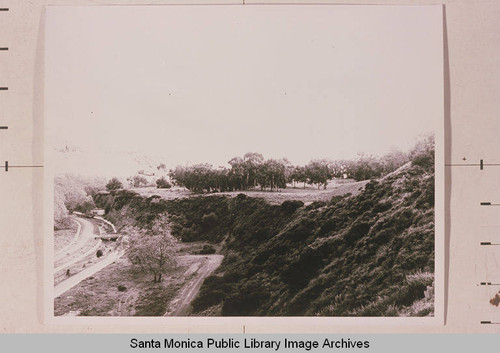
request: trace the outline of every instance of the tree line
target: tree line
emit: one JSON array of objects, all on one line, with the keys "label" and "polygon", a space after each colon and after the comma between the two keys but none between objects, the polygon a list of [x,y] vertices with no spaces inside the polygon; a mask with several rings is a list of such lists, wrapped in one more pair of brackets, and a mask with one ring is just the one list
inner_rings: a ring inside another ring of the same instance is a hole
[{"label": "tree line", "polygon": [[258,188],[272,191],[286,188],[288,185],[305,187],[309,185],[326,188],[328,182],[335,178],[350,178],[357,181],[380,177],[395,170],[410,160],[410,153],[404,153],[400,151],[393,151],[382,157],[360,154],[353,160],[341,160],[333,161],[326,159],[316,159],[303,166],[294,166],[286,158],[278,159],[265,159],[261,153],[247,153],[242,157],[235,157],[228,161],[229,168],[224,167],[214,168],[209,164],[197,164],[190,166],[179,166],[169,171],[169,177],[174,185],[184,187],[196,193],[234,191],[240,191]]},{"label": "tree line", "polygon": [[[364,154],[358,154],[357,158],[348,160],[313,159],[307,165],[292,165],[288,159],[265,159],[261,153],[246,153],[243,157],[237,156],[228,161],[229,167],[222,167],[214,168],[209,164],[204,163],[187,166],[178,166],[168,172],[169,181],[163,176],[155,181],[157,188],[171,188],[172,184],[180,187],[184,187],[195,193],[206,193],[232,191],[242,191],[254,189],[277,191],[291,185],[293,187],[311,185],[326,188],[331,179],[352,179],[356,181],[367,180],[381,177],[394,171],[410,161],[421,163],[434,164],[434,158],[427,160],[434,152],[434,135],[428,135],[417,142],[409,152],[394,150],[380,157]],[[127,179],[131,187],[141,187],[151,185],[143,176],[135,176]],[[117,178],[112,178],[106,186],[108,191],[124,188],[122,184]],[[166,170],[165,164],[161,164],[158,169]],[[424,160],[418,162],[419,158]]]}]

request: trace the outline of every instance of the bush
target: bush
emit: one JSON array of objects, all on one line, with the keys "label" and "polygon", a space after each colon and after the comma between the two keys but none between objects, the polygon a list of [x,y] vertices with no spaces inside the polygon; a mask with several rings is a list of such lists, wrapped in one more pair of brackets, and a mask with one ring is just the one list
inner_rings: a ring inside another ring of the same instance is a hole
[{"label": "bush", "polygon": [[203,215],[201,219],[201,226],[203,230],[209,230],[213,228],[217,223],[218,222],[218,218],[216,214],[213,212],[211,212],[211,213]]},{"label": "bush", "polygon": [[284,201],[281,205],[281,209],[286,213],[293,213],[297,209],[304,206],[304,204],[302,201],[294,200],[291,201],[287,200],[288,201]]},{"label": "bush", "polygon": [[157,189],[158,188],[163,188],[170,189],[172,185],[163,177],[161,178],[156,180]]},{"label": "bush", "polygon": [[305,210],[309,211],[310,210],[317,209],[323,207],[327,205],[327,203],[323,201],[313,201],[312,203],[305,207]]},{"label": "bush", "polygon": [[88,213],[95,208],[95,205],[92,199],[89,199],[77,204],[74,208],[75,211],[78,211],[84,213]]},{"label": "bush", "polygon": [[145,177],[137,175],[135,175],[135,176],[127,178],[127,180],[132,188],[139,188],[144,187],[148,185],[148,181]]},{"label": "bush", "polygon": [[118,288],[118,291],[122,292],[126,291],[127,288],[126,287],[122,285],[118,285],[117,290]]},{"label": "bush", "polygon": [[199,254],[205,255],[206,254],[213,254],[217,251],[216,250],[213,246],[209,245],[204,245],[202,249],[199,252]]},{"label": "bush", "polygon": [[100,248],[98,251],[97,249],[96,256],[99,258],[103,256],[103,252]]},{"label": "bush", "polygon": [[182,242],[192,242],[197,240],[198,236],[197,232],[191,228],[183,228],[180,233]]},{"label": "bush", "polygon": [[124,188],[123,187],[122,183],[116,178],[112,178],[106,185],[106,189],[109,191],[120,189]]},{"label": "bush", "polygon": [[199,295],[193,302],[192,306],[194,312],[199,312],[204,310],[212,306],[216,305],[220,303],[224,300],[226,296],[226,292],[216,289]]},{"label": "bush", "polygon": [[74,224],[69,217],[65,217],[58,220],[55,220],[54,225],[54,230],[71,229]]},{"label": "bush", "polygon": [[352,243],[357,240],[360,239],[366,235],[367,235],[371,227],[372,226],[368,223],[361,221],[356,221],[351,227],[345,235],[344,239],[349,243]]},{"label": "bush", "polygon": [[423,167],[421,168],[428,169],[434,167],[434,156],[433,152],[432,154],[428,153],[430,154],[424,154],[418,155],[412,160],[412,164],[418,166]]}]

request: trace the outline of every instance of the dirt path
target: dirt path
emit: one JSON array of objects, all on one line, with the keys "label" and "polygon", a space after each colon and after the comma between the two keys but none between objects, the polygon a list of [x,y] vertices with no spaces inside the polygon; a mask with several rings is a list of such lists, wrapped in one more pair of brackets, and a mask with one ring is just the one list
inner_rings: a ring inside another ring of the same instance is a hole
[{"label": "dirt path", "polygon": [[184,258],[184,260],[195,260],[195,263],[186,270],[185,276],[189,276],[195,274],[192,279],[188,281],[175,298],[170,302],[168,311],[163,316],[186,316],[189,314],[191,303],[198,293],[204,279],[210,275],[221,263],[223,259],[224,255],[185,255],[179,257],[180,259]]}]

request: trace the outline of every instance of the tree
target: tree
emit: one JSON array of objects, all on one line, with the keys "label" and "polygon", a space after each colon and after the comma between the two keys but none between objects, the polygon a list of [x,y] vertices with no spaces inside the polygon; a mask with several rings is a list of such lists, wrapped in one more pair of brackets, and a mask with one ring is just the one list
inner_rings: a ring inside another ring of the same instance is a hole
[{"label": "tree", "polygon": [[161,282],[163,273],[175,267],[175,259],[173,254],[174,240],[172,236],[168,234],[161,234],[157,235],[149,234],[143,234],[140,232],[135,232],[130,237],[129,246],[127,254],[131,262],[145,272],[153,275],[153,282]]},{"label": "tree", "polygon": [[74,210],[77,211],[84,213],[88,213],[96,207],[94,202],[92,198],[88,197],[87,199],[80,203],[75,206]]},{"label": "tree", "polygon": [[231,165],[231,177],[232,181],[235,185],[235,189],[239,190],[243,190],[244,188],[244,182],[246,174],[245,169],[245,164],[244,160],[240,157],[234,157],[227,163]]},{"label": "tree", "polygon": [[255,187],[257,184],[257,174],[259,165],[263,163],[264,159],[263,155],[259,153],[246,153],[243,157],[243,168],[245,176],[244,182],[246,190],[249,186]]},{"label": "tree", "polygon": [[162,177],[156,180],[157,189],[158,188],[167,188],[167,189],[171,188],[171,184],[163,177]]},{"label": "tree", "polygon": [[318,190],[322,184],[325,190],[328,183],[328,181],[332,179],[334,175],[329,166],[330,163],[326,160],[312,160],[306,167],[306,174],[309,184],[317,184]]},{"label": "tree", "polygon": [[123,188],[123,184],[115,177],[113,177],[106,185],[106,189],[109,191],[120,189],[121,189]]},{"label": "tree", "polygon": [[143,187],[147,186],[148,182],[148,180],[144,177],[143,176],[135,175],[135,176],[127,178],[128,183],[129,181],[130,186],[136,188]]},{"label": "tree", "polygon": [[414,148],[410,151],[409,155],[413,165],[417,165],[426,169],[430,169],[434,168],[435,158],[435,140],[434,135],[428,135],[423,137],[420,141],[418,141]]},{"label": "tree", "polygon": [[257,176],[257,181],[261,188],[263,190],[268,187],[272,190],[280,188],[285,188],[287,179],[287,165],[290,163],[285,159],[278,160],[274,159],[270,159],[259,165]]},{"label": "tree", "polygon": [[409,154],[398,150],[393,148],[390,152],[381,158],[381,162],[383,166],[383,174],[385,175],[389,173],[394,171],[409,161]]},{"label": "tree", "polygon": [[65,196],[61,186],[56,184],[55,183],[54,192],[54,219],[56,227],[63,227],[64,223],[68,216],[68,211],[65,204]]},{"label": "tree", "polygon": [[307,178],[306,171],[305,167],[299,166],[294,166],[289,176],[289,180],[293,183],[293,187],[295,187],[295,183],[298,182],[302,182],[303,184],[303,188],[305,189],[307,181]]},{"label": "tree", "polygon": [[136,228],[129,229],[129,245],[127,251],[127,255],[132,263],[143,271],[153,276],[153,282],[161,282],[163,274],[176,267],[175,255],[174,255],[177,242],[170,232],[170,224],[166,215],[160,215],[155,220],[150,229],[146,230],[140,230]]}]

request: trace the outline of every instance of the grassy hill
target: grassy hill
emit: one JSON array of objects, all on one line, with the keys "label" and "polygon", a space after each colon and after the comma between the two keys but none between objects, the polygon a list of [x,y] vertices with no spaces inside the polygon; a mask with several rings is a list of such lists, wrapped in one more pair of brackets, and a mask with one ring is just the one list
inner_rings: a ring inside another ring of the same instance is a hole
[{"label": "grassy hill", "polygon": [[165,213],[169,214],[173,234],[186,242],[200,240],[223,244],[221,252],[225,255],[223,262],[213,275],[206,279],[193,305],[194,315],[253,316],[422,316],[433,315],[434,249],[434,150],[414,157],[412,162],[383,178],[370,181],[358,195],[335,196],[328,202],[318,201],[306,206],[300,200],[287,200],[276,206],[263,199],[241,194],[235,197],[216,195],[167,200],[154,196],[146,198],[129,191],[119,191],[109,195],[97,195],[96,204],[107,209],[107,217],[118,224],[132,224],[147,229],[156,217]]}]

